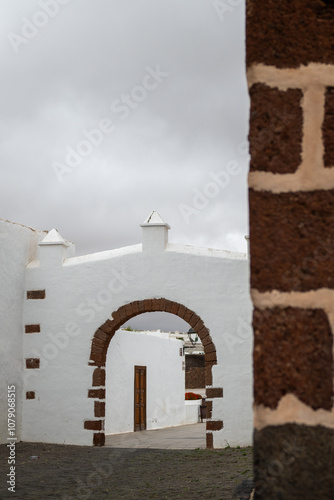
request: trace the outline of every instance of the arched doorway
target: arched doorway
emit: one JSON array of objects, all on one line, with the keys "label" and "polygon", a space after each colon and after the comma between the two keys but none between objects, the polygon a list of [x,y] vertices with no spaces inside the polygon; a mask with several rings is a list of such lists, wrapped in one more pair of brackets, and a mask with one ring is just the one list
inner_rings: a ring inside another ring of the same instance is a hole
[{"label": "arched doorway", "polygon": [[212,431],[222,430],[223,424],[222,420],[212,420],[212,405],[213,399],[223,397],[223,388],[212,388],[212,366],[217,364],[216,350],[209,332],[201,318],[193,311],[179,303],[162,298],[155,298],[131,302],[122,306],[116,311],[112,313],[112,317],[99,327],[93,336],[89,364],[96,367],[93,373],[92,382],[92,387],[88,392],[88,398],[94,399],[94,417],[99,420],[85,420],[84,429],[95,431],[93,437],[93,446],[103,446],[105,442],[104,422],[105,418],[105,396],[106,392],[105,383],[106,377],[105,368],[108,346],[116,331],[128,320],[142,313],[158,311],[171,313],[178,316],[190,325],[201,339],[204,349],[205,357],[207,408],[206,435],[206,448],[213,448],[213,436]]}]

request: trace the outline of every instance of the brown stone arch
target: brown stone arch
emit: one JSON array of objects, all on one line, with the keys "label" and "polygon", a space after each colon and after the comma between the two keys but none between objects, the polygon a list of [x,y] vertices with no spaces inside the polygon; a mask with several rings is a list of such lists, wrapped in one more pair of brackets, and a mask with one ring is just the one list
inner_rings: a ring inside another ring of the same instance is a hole
[{"label": "brown stone arch", "polygon": [[[206,386],[212,386],[212,366],[217,364],[217,360],[216,349],[209,332],[201,318],[196,313],[185,306],[179,303],[162,298],[154,298],[152,299],[139,300],[124,305],[111,314],[113,316],[97,329],[93,337],[92,341],[89,364],[96,367],[93,373],[92,382],[92,387],[88,392],[88,397],[94,400],[94,414],[95,420],[87,420],[83,423],[85,429],[94,431],[93,441],[93,445],[98,446],[103,446],[105,441],[104,425],[105,415],[105,402],[100,400],[105,400],[105,366],[108,347],[111,340],[118,329],[131,318],[143,313],[159,311],[174,314],[178,316],[188,323],[195,331],[200,338],[203,345],[205,354],[206,382]],[[223,426],[222,420],[212,420],[212,399],[223,397],[223,389],[219,388],[207,387],[206,391],[207,395],[207,417],[206,428],[206,442],[207,448],[213,448],[213,436],[212,431],[220,430]]]}]

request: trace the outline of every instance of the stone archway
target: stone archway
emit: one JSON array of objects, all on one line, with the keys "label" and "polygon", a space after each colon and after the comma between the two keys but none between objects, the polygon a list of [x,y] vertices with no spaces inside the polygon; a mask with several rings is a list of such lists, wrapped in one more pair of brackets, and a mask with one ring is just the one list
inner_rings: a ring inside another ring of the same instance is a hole
[{"label": "stone archway", "polygon": [[120,307],[117,311],[112,313],[112,318],[107,320],[94,334],[92,341],[89,365],[96,367],[93,373],[92,382],[92,387],[88,392],[88,398],[94,399],[94,414],[95,420],[85,420],[84,429],[94,431],[93,440],[93,446],[103,446],[105,442],[104,424],[105,420],[105,400],[105,383],[106,377],[105,368],[108,346],[116,331],[131,318],[143,313],[159,311],[177,315],[192,327],[201,339],[205,354],[207,409],[206,434],[206,448],[213,448],[213,432],[223,428],[223,420],[212,420],[212,399],[223,397],[223,388],[212,388],[212,366],[217,364],[216,350],[209,332],[201,318],[193,311],[179,303],[162,298],[155,298],[135,301]]}]

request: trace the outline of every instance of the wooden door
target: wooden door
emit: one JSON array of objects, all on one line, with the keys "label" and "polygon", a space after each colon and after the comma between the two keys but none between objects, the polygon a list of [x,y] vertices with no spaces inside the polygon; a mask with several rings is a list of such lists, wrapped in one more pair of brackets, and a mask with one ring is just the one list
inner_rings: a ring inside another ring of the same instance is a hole
[{"label": "wooden door", "polygon": [[134,383],[134,431],[146,430],[146,366],[135,366]]}]

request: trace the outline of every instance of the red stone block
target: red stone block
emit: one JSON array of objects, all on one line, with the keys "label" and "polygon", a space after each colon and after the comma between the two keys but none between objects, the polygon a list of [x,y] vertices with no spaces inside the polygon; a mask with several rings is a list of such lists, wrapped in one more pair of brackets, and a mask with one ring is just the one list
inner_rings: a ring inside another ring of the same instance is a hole
[{"label": "red stone block", "polygon": [[[201,322],[201,318],[195,313],[194,312],[189,321],[189,323],[191,326],[191,327],[195,329],[195,325],[196,327],[197,323],[199,323]],[[203,327],[203,323],[202,321],[201,328]]]},{"label": "red stone block", "polygon": [[26,358],[26,368],[29,369],[38,369],[40,366],[40,359],[36,358]]},{"label": "red stone block", "polygon": [[27,298],[28,300],[32,300],[45,299],[46,295],[46,294],[45,290],[30,290],[32,291],[27,291]]},{"label": "red stone block", "polygon": [[326,89],[325,100],[325,115],[323,124],[322,129],[324,145],[324,161],[325,167],[329,168],[334,167],[334,87],[329,87]]},{"label": "red stone block", "polygon": [[105,342],[106,341],[110,338],[110,335],[103,331],[104,330],[99,329],[95,332],[94,337],[94,339],[99,339]]},{"label": "red stone block", "polygon": [[104,366],[106,359],[106,353],[102,353],[102,354],[94,352],[91,351],[90,358],[97,366]]},{"label": "red stone block", "polygon": [[101,331],[105,333],[109,336],[113,331],[114,324],[113,321],[112,321],[108,319],[100,328]]},{"label": "red stone block", "polygon": [[209,419],[212,418],[212,401],[207,401],[206,406],[207,404],[207,411],[206,409],[207,414],[207,418]]},{"label": "red stone block", "polygon": [[101,417],[105,417],[105,402],[97,401],[95,401],[94,404],[94,416],[98,418]]},{"label": "red stone block", "polygon": [[142,302],[144,303],[144,308],[145,312],[151,312],[152,310],[152,300],[150,299],[146,299]]},{"label": "red stone block", "polygon": [[93,338],[91,352],[92,354],[96,353],[97,354],[102,354],[104,350],[104,347],[98,344],[98,339]]},{"label": "red stone block", "polygon": [[40,325],[38,324],[33,325],[33,324],[31,325],[25,325],[25,332],[26,334],[35,333],[40,333]]},{"label": "red stone block", "polygon": [[298,89],[290,89],[284,92],[259,83],[252,86],[250,90],[251,105],[250,114],[250,126],[249,135],[251,159],[250,164],[250,171],[264,171],[282,174],[295,172],[301,163],[303,115],[301,104],[303,96],[302,91]]},{"label": "red stone block", "polygon": [[223,427],[223,422],[221,421],[209,421],[209,419],[206,423],[206,427],[207,431],[217,431],[222,429]]},{"label": "red stone block", "polygon": [[213,436],[212,432],[206,432],[206,448],[209,449],[213,449]]},{"label": "red stone block", "polygon": [[85,421],[84,424],[84,429],[91,430],[101,430],[103,429],[103,425],[101,420],[92,420],[90,421]]},{"label": "red stone block", "polygon": [[103,433],[94,433],[93,441],[93,445],[96,446],[104,446],[105,442],[105,434]]},{"label": "red stone block", "polygon": [[175,302],[174,301],[171,309],[171,313],[176,315],[178,311],[179,307],[180,304],[179,304]]},{"label": "red stone block", "polygon": [[178,309],[177,314],[180,318],[184,319],[184,317],[186,313],[187,309],[184,305],[180,304]]},{"label": "red stone block", "polygon": [[334,53],[332,44],[333,36],[333,4],[331,0],[320,1],[316,0],[265,0],[247,0],[247,20],[246,24],[247,40],[247,65],[262,63],[266,65],[273,65],[279,68],[296,68],[314,62],[329,64],[334,64]]},{"label": "red stone block", "polygon": [[185,319],[183,320],[190,324],[190,321],[192,317],[194,314],[194,312],[188,309],[187,309],[185,314],[184,315],[183,319]]},{"label": "red stone block", "polygon": [[212,365],[206,365],[205,368],[205,380],[206,386],[211,385],[212,385],[213,378],[212,375]]},{"label": "red stone block", "polygon": [[198,335],[198,333],[204,326],[204,324],[202,320],[200,318],[195,324],[193,327],[193,328],[196,332]]},{"label": "red stone block", "polygon": [[262,292],[274,289],[287,292],[294,291],[307,291],[322,288],[334,288],[334,273],[329,271],[334,269],[334,189],[305,192],[295,192],[275,194],[250,190],[249,195],[250,213],[251,283],[251,287]]},{"label": "red stone block", "polygon": [[216,349],[213,343],[212,342],[204,346],[204,347],[205,354],[212,353],[210,352],[215,352],[216,354]]},{"label": "red stone block", "polygon": [[203,344],[204,339],[209,336],[209,329],[204,326],[197,332]]},{"label": "red stone block", "polygon": [[217,361],[217,359],[216,352],[211,352],[207,354],[205,351],[205,359],[208,361]]},{"label": "red stone block", "polygon": [[215,398],[219,398],[223,397],[223,388],[207,388],[206,390],[206,394],[207,398],[211,398],[209,399]]},{"label": "red stone block", "polygon": [[254,334],[254,402],[272,408],[276,408],[281,398],[286,394],[292,393],[299,398],[302,402],[316,410],[322,408],[328,410],[332,409],[333,385],[333,337],[326,313],[321,309],[277,308],[262,310],[255,310],[253,322]]},{"label": "red stone block", "polygon": [[105,399],[105,389],[90,389],[88,392],[88,398]]},{"label": "red stone block", "polygon": [[98,368],[94,370],[93,377],[93,386],[103,386],[105,385],[105,381],[106,375],[105,369],[99,368]]}]

